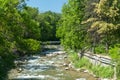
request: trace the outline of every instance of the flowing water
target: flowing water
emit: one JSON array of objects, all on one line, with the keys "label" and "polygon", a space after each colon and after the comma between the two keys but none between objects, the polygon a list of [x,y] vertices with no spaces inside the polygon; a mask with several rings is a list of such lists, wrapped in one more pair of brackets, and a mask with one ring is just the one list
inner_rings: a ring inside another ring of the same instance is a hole
[{"label": "flowing water", "polygon": [[44,51],[46,52],[42,54],[47,54],[43,56],[41,55],[35,55],[26,57],[21,60],[20,58],[20,60],[16,60],[16,63],[19,63],[17,68],[10,71],[9,76],[9,80],[96,80],[93,76],[85,72],[81,71],[79,71],[75,69],[74,68],[69,66],[70,62],[68,61],[67,60],[67,55],[61,50],[46,50],[48,51]]}]

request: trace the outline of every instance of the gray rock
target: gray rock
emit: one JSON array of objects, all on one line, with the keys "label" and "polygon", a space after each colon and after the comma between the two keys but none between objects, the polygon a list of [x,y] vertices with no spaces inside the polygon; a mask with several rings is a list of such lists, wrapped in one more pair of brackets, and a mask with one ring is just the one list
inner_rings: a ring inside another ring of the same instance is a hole
[{"label": "gray rock", "polygon": [[90,71],[86,70],[84,72],[86,73]]},{"label": "gray rock", "polygon": [[68,64],[64,63],[63,66],[68,66]]},{"label": "gray rock", "polygon": [[105,79],[100,79],[103,80],[109,80],[111,79],[103,78]]},{"label": "gray rock", "polygon": [[66,56],[64,56],[64,59],[68,57]]},{"label": "gray rock", "polygon": [[65,70],[69,70],[68,66],[67,68],[66,66]]},{"label": "gray rock", "polygon": [[88,80],[85,78],[78,78],[80,79],[75,79],[78,80]]},{"label": "gray rock", "polygon": [[80,69],[76,69],[76,71],[80,71],[82,69],[78,68]]},{"label": "gray rock", "polygon": [[22,72],[24,70],[21,68],[17,68],[18,73]]}]

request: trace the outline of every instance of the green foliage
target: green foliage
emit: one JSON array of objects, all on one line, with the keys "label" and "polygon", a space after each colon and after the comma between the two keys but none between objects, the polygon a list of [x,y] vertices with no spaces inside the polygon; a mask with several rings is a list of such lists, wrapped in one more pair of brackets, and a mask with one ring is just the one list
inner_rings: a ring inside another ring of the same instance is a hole
[{"label": "green foliage", "polygon": [[116,60],[119,59],[120,59],[120,44],[115,45],[113,48],[112,47],[109,51],[109,52],[112,58]]},{"label": "green foliage", "polygon": [[21,23],[25,26],[24,29],[24,38],[30,38],[40,40],[41,36],[40,32],[41,34],[41,28],[39,26],[39,21],[37,20],[38,14],[39,16],[38,9],[37,8],[27,7],[21,11],[21,15],[23,19],[23,23]]},{"label": "green foliage", "polygon": [[99,45],[95,47],[95,53],[100,54],[105,54],[106,52],[104,45]]},{"label": "green foliage", "polygon": [[79,59],[78,55],[74,52],[75,53],[71,52],[73,53],[69,53],[69,57],[71,61],[72,60],[74,63],[76,60],[80,60]]},{"label": "green foliage", "polygon": [[61,38],[61,42],[62,44],[65,48],[76,49],[82,49],[84,45],[85,47],[86,45],[85,46],[86,34],[86,30],[85,32],[86,27],[82,25],[81,26],[81,22],[83,18],[84,13],[83,8],[85,7],[84,4],[84,0],[81,1],[77,0],[76,1],[68,0],[68,3],[63,6],[62,12],[62,14],[63,12],[62,17],[59,22],[58,26],[59,26],[57,30],[57,36]]},{"label": "green foliage", "polygon": [[76,68],[82,68],[86,66],[89,66],[89,62],[88,64],[89,60],[87,59],[78,57],[77,53],[73,51],[69,52],[68,53],[69,59],[70,59]]},{"label": "green foliage", "polygon": [[40,41],[39,41],[32,39],[23,39],[21,43],[20,44],[20,50],[26,53],[31,54],[29,53],[34,53],[40,51],[41,49]]},{"label": "green foliage", "polygon": [[[17,47],[18,44],[19,46],[23,45],[18,43],[20,42],[24,42],[27,44],[25,44],[28,50],[29,51],[33,52],[39,49],[38,48],[38,46],[40,50],[39,42],[35,41],[37,40],[23,40],[27,38],[28,39],[28,36],[25,36],[29,34],[29,38],[34,39],[32,38],[37,39],[38,39],[40,35],[39,36],[40,32],[40,31],[38,22],[31,18],[30,16],[34,15],[32,14],[28,15],[27,13],[28,13],[26,9],[26,14],[24,14],[25,7],[25,3],[24,0],[0,0],[0,80],[7,80],[4,78],[7,78],[7,72],[11,67],[13,64],[13,60],[16,58],[14,54],[12,54],[16,52],[15,51],[21,47]],[[29,32],[28,30],[29,27]],[[23,51],[22,49],[21,52]],[[16,43],[17,45],[15,45]]]},{"label": "green foliage", "polygon": [[23,3],[23,1],[18,2],[20,1],[18,0],[14,1],[10,0],[5,0],[7,1],[2,0],[0,4],[1,4],[0,7],[1,10],[0,15],[2,15],[0,18],[1,22],[0,23],[1,24],[0,27],[0,42],[1,40],[0,45],[0,51],[1,49],[0,54],[0,56],[4,56],[5,57],[7,55],[9,55],[9,53],[12,53],[11,47],[11,43],[15,41],[17,37],[22,37],[24,33],[23,31],[23,27],[21,26],[22,22],[22,18],[19,12],[18,7],[19,5]]},{"label": "green foliage", "polygon": [[111,56],[116,63],[116,67],[117,75],[118,80],[120,79],[120,75],[119,77],[120,71],[120,44],[115,45],[114,47],[109,50],[109,52]]},{"label": "green foliage", "polygon": [[[120,19],[119,14],[120,10],[120,6],[118,6],[120,1],[118,0],[79,0],[72,1],[74,0],[68,0],[68,3],[63,5],[62,12],[62,17],[59,22],[58,25],[59,26],[57,30],[57,36],[60,37],[61,43],[67,51],[67,49],[78,50],[83,49],[90,46],[90,50],[94,51],[99,54],[104,54],[108,53],[109,48],[117,43],[119,43],[120,41],[119,36],[120,38],[119,30],[120,32]],[[92,67],[90,63],[90,65],[86,63],[87,61],[83,59],[79,59],[76,54],[72,53],[74,54],[69,54],[72,55],[71,59],[75,64],[76,66],[81,67],[85,66],[85,67],[89,66],[90,69],[95,69],[94,73],[98,75],[99,76],[105,77],[109,77],[111,78],[113,74],[113,70],[110,69],[112,68],[99,66]],[[115,55],[116,55],[116,52],[112,54]],[[104,70],[108,71],[107,72],[103,71]],[[116,57],[118,56],[114,56]],[[79,60],[79,64],[78,62]],[[100,68],[97,68],[98,67]],[[103,70],[102,69],[103,67]]]},{"label": "green foliage", "polygon": [[94,74],[96,74],[97,77],[108,78],[112,78],[114,73],[114,71],[112,67],[106,67],[98,65],[94,66],[92,66],[91,69]]},{"label": "green foliage", "polygon": [[119,18],[115,18],[119,16],[119,12],[118,14],[119,8],[117,7],[118,1],[119,0],[111,0],[113,1],[106,0],[102,0],[96,3],[94,3],[95,7],[94,6],[94,11],[97,16],[92,17],[87,20],[91,22],[92,22],[90,30],[92,29],[92,32],[94,29],[97,33],[101,34],[102,32],[102,34],[107,32],[118,28],[117,26],[119,25],[119,21],[116,20]]},{"label": "green foliage", "polygon": [[[91,35],[93,44],[96,45],[100,42],[104,43],[106,49],[106,53],[107,53],[110,46],[116,43],[119,43],[119,37],[116,35],[119,35],[119,24],[120,26],[119,22],[120,24],[119,12],[120,10],[118,9],[120,9],[118,5],[119,4],[119,0],[100,0],[100,1],[98,0],[94,1],[90,0],[88,1],[92,6],[92,11],[90,11],[90,13],[87,10],[86,12],[88,16],[86,16],[86,20],[88,21],[84,21],[88,24],[89,24],[90,28],[89,27],[88,31],[90,34]],[[91,7],[87,7],[86,10],[91,9]],[[90,14],[91,12],[93,14]],[[88,17],[89,16],[91,17]]]},{"label": "green foliage", "polygon": [[39,21],[39,22],[41,30],[41,39],[39,40],[46,41],[54,41],[59,40],[56,36],[56,34],[57,24],[61,16],[61,14],[52,12],[51,11],[47,11],[47,12],[42,13],[39,15],[40,19],[38,17]]},{"label": "green foliage", "polygon": [[82,58],[80,59],[76,61],[75,60],[74,66],[75,64],[75,67],[79,68],[83,68],[83,67],[91,65],[89,64],[91,63],[87,63],[90,61],[84,58]]}]

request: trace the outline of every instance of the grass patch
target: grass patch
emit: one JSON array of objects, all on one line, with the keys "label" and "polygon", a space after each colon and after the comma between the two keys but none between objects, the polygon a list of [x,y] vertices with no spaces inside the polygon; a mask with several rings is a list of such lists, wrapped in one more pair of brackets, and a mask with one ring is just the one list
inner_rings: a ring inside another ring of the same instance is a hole
[{"label": "grass patch", "polygon": [[113,68],[109,66],[110,67],[106,66],[108,67],[97,65],[96,66],[92,66],[90,69],[97,77],[108,78],[112,78],[114,73],[114,72]]}]

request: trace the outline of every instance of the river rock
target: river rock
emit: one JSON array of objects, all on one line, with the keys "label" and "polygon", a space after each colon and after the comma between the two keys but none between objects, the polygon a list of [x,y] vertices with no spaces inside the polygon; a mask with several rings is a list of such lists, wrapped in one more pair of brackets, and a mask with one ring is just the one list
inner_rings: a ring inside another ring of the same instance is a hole
[{"label": "river rock", "polygon": [[63,66],[68,66],[68,64],[64,63]]},{"label": "river rock", "polygon": [[57,59],[62,60],[64,58],[59,58]]},{"label": "river rock", "polygon": [[46,54],[47,57],[52,57],[54,55],[52,54]]},{"label": "river rock", "polygon": [[90,72],[88,70],[84,70],[85,73]]},{"label": "river rock", "polygon": [[64,59],[68,57],[66,56],[63,57]]},{"label": "river rock", "polygon": [[79,71],[82,69],[79,68],[74,70]]},{"label": "river rock", "polygon": [[106,78],[105,78],[103,79],[99,79],[102,80],[111,80]]},{"label": "river rock", "polygon": [[78,80],[88,80],[85,78],[78,78],[80,79],[75,79]]},{"label": "river rock", "polygon": [[69,63],[68,67],[69,65],[69,68],[73,68],[73,67],[72,63]]},{"label": "river rock", "polygon": [[21,68],[17,68],[18,73],[22,72],[23,69]]},{"label": "river rock", "polygon": [[66,66],[65,70],[69,70],[68,66],[67,68]]},{"label": "river rock", "polygon": [[52,61],[49,63],[54,64],[54,62]]}]

